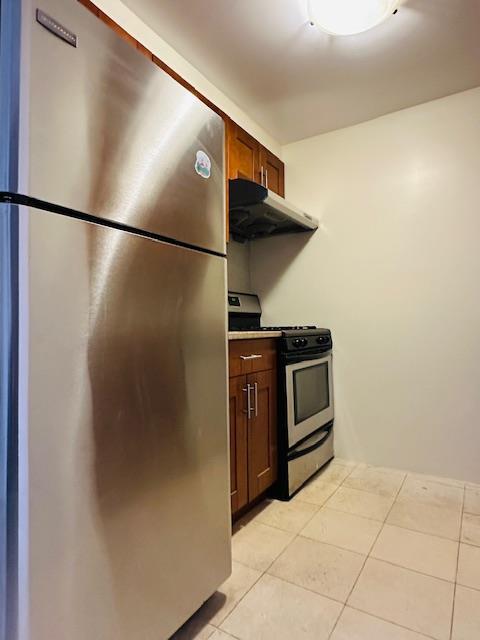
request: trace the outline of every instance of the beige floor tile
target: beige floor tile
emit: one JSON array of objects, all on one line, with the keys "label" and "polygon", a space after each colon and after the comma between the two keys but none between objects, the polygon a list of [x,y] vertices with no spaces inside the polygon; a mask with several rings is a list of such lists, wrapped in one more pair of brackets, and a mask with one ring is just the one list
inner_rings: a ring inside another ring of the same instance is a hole
[{"label": "beige floor tile", "polygon": [[393,498],[382,496],[364,491],[341,486],[338,490],[326,503],[326,507],[351,513],[356,515],[381,521],[385,519],[393,503]]},{"label": "beige floor tile", "polygon": [[213,634],[214,635],[210,636],[209,640],[235,640],[235,638],[229,634],[219,629],[216,629]]},{"label": "beige floor tile", "polygon": [[442,508],[411,500],[407,501],[396,501],[387,519],[386,523],[454,540],[458,540],[460,535],[461,517],[461,511]]},{"label": "beige floor tile", "polygon": [[404,473],[396,471],[385,470],[381,470],[374,467],[357,467],[344,482],[343,486],[370,492],[389,497],[394,497],[398,492],[405,477]]},{"label": "beige floor tile", "polygon": [[365,560],[365,556],[299,536],[294,540],[272,565],[268,571],[270,574],[339,601],[345,602],[361,570]]},{"label": "beige floor tile", "polygon": [[319,509],[318,505],[300,501],[293,501],[287,502],[272,500],[262,504],[261,508],[257,512],[255,516],[255,521],[294,533],[298,533]]},{"label": "beige floor tile", "polygon": [[349,460],[343,458],[335,457],[334,462],[341,465],[349,467],[357,467],[359,463]]},{"label": "beige floor tile", "polygon": [[473,483],[469,482],[466,482],[465,485],[466,488],[470,488],[476,490],[480,490],[480,485],[478,484]]},{"label": "beige floor tile", "polygon": [[413,501],[437,507],[455,510],[461,510],[463,503],[463,488],[461,487],[446,485],[421,479],[417,477],[408,476],[398,496],[398,500],[402,502],[407,501]]},{"label": "beige floor tile", "polygon": [[480,515],[477,515],[466,513],[463,514],[462,531],[461,538],[462,542],[469,544],[480,546]]},{"label": "beige floor tile", "polygon": [[312,519],[301,532],[301,535],[318,541],[327,543],[363,554],[368,554],[382,526],[381,522],[365,518],[349,513],[338,511],[324,507]]},{"label": "beige floor tile", "polygon": [[215,630],[215,627],[207,623],[195,615],[187,621],[178,631],[171,636],[170,640],[210,640],[211,637]]},{"label": "beige floor tile", "polygon": [[450,540],[390,525],[385,525],[380,534],[371,553],[372,557],[383,560],[436,577],[455,582],[458,550],[458,543]]},{"label": "beige floor tile", "polygon": [[414,473],[408,473],[409,477],[415,478],[423,482],[433,482],[438,484],[442,484],[450,486],[454,486],[462,488],[465,486],[465,482],[460,480],[424,474]]},{"label": "beige floor tile", "polygon": [[266,525],[259,523],[253,522],[239,529],[235,532],[232,538],[232,555],[234,560],[255,569],[262,571],[266,570],[276,558],[294,538],[294,534]]},{"label": "beige floor tile", "polygon": [[478,640],[480,637],[480,591],[470,589],[457,585],[455,597],[454,618],[453,625],[452,640]]},{"label": "beige floor tile", "polygon": [[333,483],[324,482],[321,480],[315,479],[302,488],[302,490],[295,496],[294,501],[302,501],[314,504],[320,506],[322,506],[334,492],[338,489],[338,485]]},{"label": "beige floor tile", "polygon": [[221,625],[222,629],[242,640],[327,640],[342,609],[342,604],[269,575],[264,575],[249,592]]},{"label": "beige floor tile", "polygon": [[332,461],[320,470],[314,477],[315,480],[320,480],[323,482],[327,482],[339,485],[350,475],[354,468],[353,466],[349,466]]},{"label": "beige floor tile", "polygon": [[464,511],[471,514],[480,515],[480,488],[466,487],[465,494]]},{"label": "beige floor tile", "polygon": [[480,590],[480,547],[476,547],[461,543],[459,552],[458,565],[457,582],[462,585]]},{"label": "beige floor tile", "polygon": [[440,640],[449,640],[454,588],[454,584],[421,574],[374,559],[369,558],[360,576],[348,601],[349,605],[392,622]]},{"label": "beige floor tile", "polygon": [[333,633],[330,640],[430,640],[425,636],[388,622],[384,621],[352,608],[346,607],[342,613]]},{"label": "beige floor tile", "polygon": [[216,593],[211,596],[199,610],[197,615],[202,616],[206,622],[218,626],[232,610],[244,595],[261,576],[261,572],[244,565],[237,562],[232,562],[232,574],[219,588]]}]

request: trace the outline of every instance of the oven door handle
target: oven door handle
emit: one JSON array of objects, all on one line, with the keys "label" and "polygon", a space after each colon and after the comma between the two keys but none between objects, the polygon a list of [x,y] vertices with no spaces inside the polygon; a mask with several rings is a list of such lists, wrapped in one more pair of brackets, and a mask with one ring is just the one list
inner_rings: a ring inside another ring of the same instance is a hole
[{"label": "oven door handle", "polygon": [[306,353],[300,354],[296,353],[292,354],[283,354],[282,358],[285,365],[297,364],[301,362],[314,360],[323,358],[329,355],[331,351],[331,347],[322,350],[318,349],[313,353]]},{"label": "oven door handle", "polygon": [[297,449],[288,455],[288,461],[293,460],[309,453],[319,448],[323,445],[330,435],[333,428],[333,423],[324,428],[323,436],[319,440],[313,444],[304,448]]}]

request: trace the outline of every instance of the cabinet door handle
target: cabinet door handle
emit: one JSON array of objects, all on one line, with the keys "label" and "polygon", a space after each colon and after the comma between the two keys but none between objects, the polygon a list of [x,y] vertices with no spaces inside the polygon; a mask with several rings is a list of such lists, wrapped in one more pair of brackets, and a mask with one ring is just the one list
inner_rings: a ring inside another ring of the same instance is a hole
[{"label": "cabinet door handle", "polygon": [[266,168],[265,171],[265,186],[268,190],[268,168]]},{"label": "cabinet door handle", "polygon": [[261,185],[264,185],[264,169],[262,164],[261,169]]},{"label": "cabinet door handle", "polygon": [[245,360],[250,360],[259,359],[263,357],[261,354],[250,354],[252,355],[245,356],[241,355],[240,358],[240,359]]},{"label": "cabinet door handle", "polygon": [[244,408],[243,412],[247,414],[247,419],[250,419],[250,414],[252,410],[251,403],[251,397],[250,395],[251,385],[247,383],[247,387],[242,389],[247,395],[247,407],[246,411]]},{"label": "cabinet door handle", "polygon": [[254,405],[255,417],[258,417],[258,384],[256,381],[254,384]]}]

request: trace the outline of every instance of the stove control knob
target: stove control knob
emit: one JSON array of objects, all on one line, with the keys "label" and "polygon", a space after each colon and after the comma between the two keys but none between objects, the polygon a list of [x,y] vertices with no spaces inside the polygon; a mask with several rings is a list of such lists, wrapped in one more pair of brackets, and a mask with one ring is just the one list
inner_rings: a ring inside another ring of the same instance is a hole
[{"label": "stove control knob", "polygon": [[293,346],[297,347],[298,348],[302,346],[302,340],[299,338],[294,338],[292,342]]},{"label": "stove control knob", "polygon": [[302,341],[302,346],[306,346],[308,343],[308,342],[307,338],[303,338]]},{"label": "stove control knob", "polygon": [[323,344],[321,343],[325,342],[326,338],[321,336],[317,338],[317,343],[319,344]]}]

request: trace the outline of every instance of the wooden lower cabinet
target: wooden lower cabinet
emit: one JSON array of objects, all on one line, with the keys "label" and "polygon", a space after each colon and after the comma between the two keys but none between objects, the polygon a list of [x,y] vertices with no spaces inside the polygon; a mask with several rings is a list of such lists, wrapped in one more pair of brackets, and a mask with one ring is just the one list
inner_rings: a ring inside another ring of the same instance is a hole
[{"label": "wooden lower cabinet", "polygon": [[[246,353],[252,351],[248,347],[254,343],[257,351],[263,354],[264,358],[251,361],[243,360],[244,366],[261,367],[260,362],[264,362],[266,366],[275,366],[274,368],[235,375],[229,379],[230,443],[231,504],[233,515],[253,501],[275,483],[277,476],[277,374],[275,359],[266,357],[271,351],[271,341],[260,340],[244,342]],[[230,372],[239,372],[234,360],[241,358],[242,345],[230,343]]]},{"label": "wooden lower cabinet", "polygon": [[277,480],[277,414],[276,371],[270,370],[247,375],[247,383],[254,389],[251,395],[255,399],[251,419],[247,421],[248,427],[248,497],[249,503],[268,489]]},{"label": "wooden lower cabinet", "polygon": [[240,376],[229,379],[230,455],[231,506],[233,514],[248,503],[248,468],[247,464],[248,456],[248,441],[246,405],[246,376]]}]

